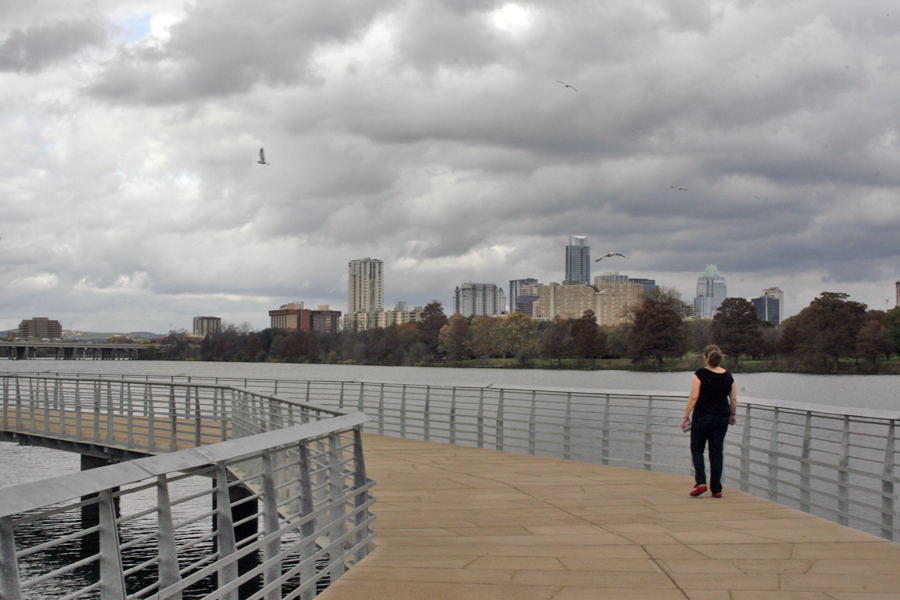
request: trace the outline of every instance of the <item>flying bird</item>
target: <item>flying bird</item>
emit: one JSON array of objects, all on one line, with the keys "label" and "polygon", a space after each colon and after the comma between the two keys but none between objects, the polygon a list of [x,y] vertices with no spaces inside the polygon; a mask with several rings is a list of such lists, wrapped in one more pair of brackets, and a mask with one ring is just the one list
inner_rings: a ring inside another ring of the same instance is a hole
[{"label": "flying bird", "polygon": [[671,186],[669,187],[678,191],[687,191],[687,189],[685,188],[673,186]]},{"label": "flying bird", "polygon": [[626,256],[616,252],[610,252],[596,259],[595,262],[598,262],[605,258],[609,257],[618,256],[625,258],[627,258]]},{"label": "flying bird", "polygon": [[577,92],[579,91],[573,86],[565,83],[565,82],[558,80],[556,81],[560,83],[563,85],[567,88],[570,88]]},{"label": "flying bird", "polygon": [[256,162],[259,164],[267,165],[271,163],[267,163],[265,157],[264,150],[262,147],[260,150],[260,160]]}]

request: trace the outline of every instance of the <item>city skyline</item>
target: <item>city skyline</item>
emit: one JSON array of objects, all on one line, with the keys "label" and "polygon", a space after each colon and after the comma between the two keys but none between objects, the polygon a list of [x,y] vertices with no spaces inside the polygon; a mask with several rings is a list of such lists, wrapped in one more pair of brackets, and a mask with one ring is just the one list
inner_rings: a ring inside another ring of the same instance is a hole
[{"label": "city skyline", "polygon": [[0,26],[0,147],[0,330],[15,328],[22,318],[49,314],[69,330],[163,331],[190,327],[192,316],[209,314],[264,329],[268,310],[294,298],[347,311],[347,262],[367,255],[384,261],[388,307],[401,297],[414,307],[438,299],[448,306],[460,281],[563,280],[562,250],[571,234],[586,235],[595,257],[614,251],[628,256],[627,265],[606,266],[677,289],[688,302],[704,264],[716,263],[727,276],[730,295],[749,298],[772,286],[784,290],[784,317],[793,315],[824,291],[843,292],[877,310],[894,304],[900,268],[900,129],[895,88],[900,22],[885,0],[853,5],[833,0],[812,3],[567,1],[347,1],[314,8],[307,4],[150,0],[40,0],[6,4]]}]

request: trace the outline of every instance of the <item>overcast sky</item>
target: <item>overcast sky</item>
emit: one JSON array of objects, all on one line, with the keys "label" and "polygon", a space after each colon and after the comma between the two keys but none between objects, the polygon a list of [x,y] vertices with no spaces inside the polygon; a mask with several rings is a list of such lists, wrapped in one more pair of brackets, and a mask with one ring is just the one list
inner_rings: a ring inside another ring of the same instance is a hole
[{"label": "overcast sky", "polygon": [[[0,0],[0,330],[37,315],[61,320],[64,329],[161,332],[190,326],[196,314],[267,328],[268,311],[292,300],[346,310],[347,262],[368,256],[385,261],[385,303],[442,301],[449,310],[454,288],[464,282],[495,283],[507,290],[510,278],[561,282],[568,235],[587,235],[593,257],[615,250],[629,258],[604,260],[592,275],[614,270],[676,288],[690,301],[706,264],[715,263],[726,278],[730,296],[753,297],[772,285],[785,290],[787,315],[796,313],[822,291],[844,292],[874,308],[894,307],[894,283],[900,276],[900,9],[895,0],[620,0],[507,2],[488,0],[169,1],[165,0]],[[272,165],[256,164],[261,146]]]}]

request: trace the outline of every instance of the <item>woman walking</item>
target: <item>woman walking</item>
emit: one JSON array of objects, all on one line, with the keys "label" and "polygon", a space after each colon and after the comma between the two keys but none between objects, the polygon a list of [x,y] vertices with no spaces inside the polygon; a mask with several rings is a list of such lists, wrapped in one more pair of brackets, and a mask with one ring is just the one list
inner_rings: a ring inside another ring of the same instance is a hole
[{"label": "woman walking", "polygon": [[695,485],[689,496],[698,496],[708,490],[704,459],[704,450],[707,444],[709,448],[710,473],[709,488],[714,498],[721,498],[722,494],[721,478],[723,465],[723,445],[728,426],[736,424],[736,389],[732,375],[720,366],[724,356],[718,346],[710,345],[704,349],[705,367],[696,371],[693,380],[691,390],[682,424],[683,429],[691,422],[691,451],[695,474]]}]

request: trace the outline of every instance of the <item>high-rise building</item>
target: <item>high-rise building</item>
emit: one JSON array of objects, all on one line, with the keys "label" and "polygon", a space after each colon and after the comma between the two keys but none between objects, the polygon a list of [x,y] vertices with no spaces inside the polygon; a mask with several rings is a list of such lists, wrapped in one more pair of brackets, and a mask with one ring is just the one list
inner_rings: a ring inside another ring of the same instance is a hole
[{"label": "high-rise building", "polygon": [[376,259],[365,258],[360,260],[354,260],[349,263],[348,292],[348,314],[352,315],[361,312],[383,312],[383,261]]},{"label": "high-rise building", "polygon": [[18,337],[27,338],[54,339],[58,339],[62,338],[62,328],[59,320],[51,320],[46,317],[35,317],[29,320],[21,320],[18,331]]},{"label": "high-rise building", "polygon": [[277,309],[269,311],[270,321],[270,327],[274,329],[284,329],[289,331],[298,330],[307,332],[314,331],[321,333],[336,333],[339,329],[341,311],[331,310],[328,305],[321,305],[315,310],[305,308],[303,302],[295,302],[283,305]]},{"label": "high-rise building", "polygon": [[763,296],[756,298],[750,300],[756,311],[757,316],[760,321],[767,321],[776,325],[781,322],[779,318],[780,310],[780,300],[772,296],[768,296],[764,294]]},{"label": "high-rise building", "polygon": [[586,245],[586,236],[570,236],[569,243],[566,247],[565,278],[564,283],[569,283],[576,282],[582,284],[590,284],[590,247]]},{"label": "high-rise building", "polygon": [[493,284],[465,283],[455,289],[454,300],[454,313],[461,314],[466,317],[475,316],[490,316],[504,314],[506,307],[506,300],[502,289]]},{"label": "high-rise building", "polygon": [[725,279],[718,270],[716,264],[708,264],[703,274],[698,278],[697,289],[697,295],[694,301],[694,309],[697,316],[701,318],[712,318],[715,314],[718,308],[727,296],[727,291]]},{"label": "high-rise building", "polygon": [[539,288],[539,301],[535,316],[547,319],[558,317],[565,319],[579,319],[587,310],[593,311],[599,325],[616,325],[627,321],[631,312],[640,306],[644,292],[644,284],[630,282],[628,277],[615,274],[596,277],[594,285],[583,285],[575,284],[561,285],[554,282]]},{"label": "high-rise building", "polygon": [[517,311],[517,303],[520,293],[520,289],[524,286],[532,286],[538,284],[538,280],[531,278],[525,278],[527,279],[509,280],[509,312],[512,313]]},{"label": "high-rise building", "polygon": [[519,288],[518,295],[515,301],[515,312],[519,312],[532,317],[536,317],[538,313],[540,294],[540,290],[543,284],[537,283],[524,285]]},{"label": "high-rise building", "polygon": [[221,331],[221,325],[222,319],[218,317],[206,316],[196,316],[193,320],[193,334],[201,336],[212,335],[218,335]]},{"label": "high-rise building", "polygon": [[774,315],[777,320],[773,321],[776,325],[777,324],[784,320],[784,293],[779,287],[771,287],[763,290],[763,297],[775,299],[778,303],[778,309],[776,314]]}]

